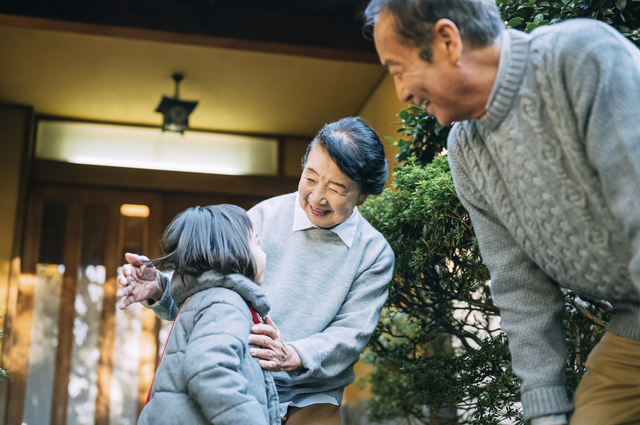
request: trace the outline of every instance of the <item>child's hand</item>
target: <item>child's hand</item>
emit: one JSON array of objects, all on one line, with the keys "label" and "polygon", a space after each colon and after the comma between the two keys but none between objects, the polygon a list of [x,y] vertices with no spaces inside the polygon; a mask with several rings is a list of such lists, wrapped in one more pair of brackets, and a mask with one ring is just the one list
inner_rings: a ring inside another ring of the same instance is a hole
[{"label": "child's hand", "polygon": [[126,253],[125,258],[129,264],[125,264],[122,268],[122,272],[117,276],[117,281],[122,287],[116,293],[117,297],[121,300],[119,306],[121,310],[134,303],[146,300],[150,298],[156,301],[160,299],[163,293],[163,289],[159,284],[157,278],[157,271],[153,265],[146,256],[142,256],[130,253]]},{"label": "child's hand", "polygon": [[249,343],[261,346],[261,348],[250,348],[250,354],[254,357],[260,358],[259,363],[262,368],[271,371],[292,371],[302,367],[302,362],[296,350],[291,346],[285,343],[280,332],[270,317],[265,317],[266,324],[257,324],[252,327],[253,334],[249,334]]}]

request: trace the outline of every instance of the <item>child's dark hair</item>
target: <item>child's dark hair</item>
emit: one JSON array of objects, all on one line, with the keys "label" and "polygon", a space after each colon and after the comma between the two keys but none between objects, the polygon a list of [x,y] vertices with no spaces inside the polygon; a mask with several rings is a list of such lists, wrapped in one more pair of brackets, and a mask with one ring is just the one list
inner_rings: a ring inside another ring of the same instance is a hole
[{"label": "child's dark hair", "polygon": [[198,276],[207,271],[213,270],[225,276],[230,274],[239,273],[252,280],[255,276],[255,261],[250,246],[249,238],[253,231],[252,223],[245,210],[235,205],[222,204],[203,207],[192,207],[177,215],[164,232],[161,241],[162,256],[152,262],[159,268],[165,270],[170,269],[184,278],[185,275]]}]

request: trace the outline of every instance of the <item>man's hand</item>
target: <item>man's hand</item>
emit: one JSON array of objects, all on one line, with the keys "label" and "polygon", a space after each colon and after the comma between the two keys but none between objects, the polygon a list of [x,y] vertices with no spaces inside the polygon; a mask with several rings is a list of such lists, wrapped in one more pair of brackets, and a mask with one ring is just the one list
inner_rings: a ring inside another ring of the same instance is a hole
[{"label": "man's hand", "polygon": [[125,258],[128,263],[122,267],[122,272],[117,276],[117,281],[122,287],[117,291],[116,295],[120,299],[119,308],[122,310],[135,302],[143,301],[151,298],[156,301],[160,299],[163,293],[163,290],[158,281],[158,272],[146,256],[142,256],[130,253],[126,253]]},{"label": "man's hand", "polygon": [[270,317],[266,317],[266,324],[258,324],[253,326],[252,331],[254,333],[249,335],[249,343],[261,346],[261,348],[250,348],[250,354],[254,357],[260,358],[259,363],[262,368],[271,371],[292,371],[302,367],[302,362],[296,350],[291,346],[285,343],[280,332]]}]

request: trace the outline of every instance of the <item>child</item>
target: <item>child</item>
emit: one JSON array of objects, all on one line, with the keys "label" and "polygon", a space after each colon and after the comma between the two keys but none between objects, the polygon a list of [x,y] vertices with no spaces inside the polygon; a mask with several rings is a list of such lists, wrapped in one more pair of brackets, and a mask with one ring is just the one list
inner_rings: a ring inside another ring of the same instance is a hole
[{"label": "child", "polygon": [[161,241],[163,256],[152,262],[162,268],[173,270],[171,295],[181,309],[175,321],[152,387],[150,400],[141,413],[138,424],[258,424],[271,425],[280,424],[279,406],[276,388],[270,372],[261,370],[257,360],[249,354],[248,337],[254,322],[258,322],[255,312],[265,317],[270,307],[265,296],[259,289],[266,262],[266,256],[260,247],[250,219],[242,208],[230,205],[189,208],[174,219],[165,232]]}]

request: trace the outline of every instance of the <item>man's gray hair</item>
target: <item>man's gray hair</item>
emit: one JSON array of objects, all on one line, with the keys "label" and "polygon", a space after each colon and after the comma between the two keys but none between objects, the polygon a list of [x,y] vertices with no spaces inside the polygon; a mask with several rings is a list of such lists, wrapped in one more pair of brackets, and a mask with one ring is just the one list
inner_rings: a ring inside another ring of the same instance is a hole
[{"label": "man's gray hair", "polygon": [[417,49],[420,57],[423,61],[431,62],[433,58],[432,51],[434,24],[441,19],[448,19],[455,23],[463,40],[468,42],[474,47],[484,47],[492,44],[504,28],[504,24],[500,16],[499,10],[493,0],[371,0],[364,13],[365,27],[373,27],[380,14],[386,10],[393,14],[395,29],[402,43]]}]

